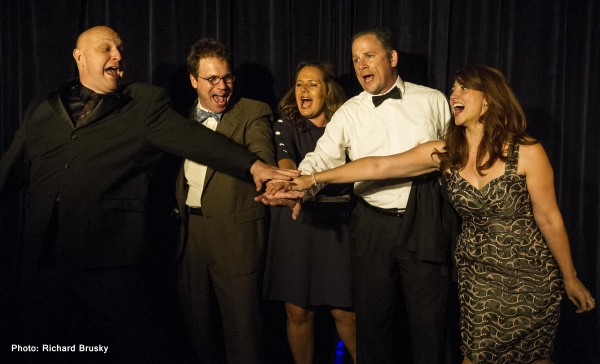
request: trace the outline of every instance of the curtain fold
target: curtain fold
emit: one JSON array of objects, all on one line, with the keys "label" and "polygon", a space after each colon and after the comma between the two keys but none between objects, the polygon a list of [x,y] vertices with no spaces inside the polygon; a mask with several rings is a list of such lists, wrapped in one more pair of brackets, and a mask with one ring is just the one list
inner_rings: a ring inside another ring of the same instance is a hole
[{"label": "curtain fold", "polygon": [[[153,83],[166,88],[171,94],[175,108],[185,115],[194,97],[185,65],[188,48],[201,36],[217,37],[232,49],[237,93],[269,103],[275,109],[280,98],[293,84],[295,65],[303,59],[325,59],[335,64],[349,97],[360,91],[351,63],[350,40],[353,33],[368,26],[381,25],[389,27],[397,37],[400,74],[405,80],[427,85],[448,94],[456,70],[466,64],[486,64],[500,69],[507,77],[528,117],[528,132],[543,144],[554,167],[557,196],[570,238],[574,260],[579,276],[600,303],[600,141],[600,72],[600,2],[593,0],[480,1],[476,0],[425,1],[421,0],[207,0],[157,1],[66,0],[44,1],[3,0],[0,4],[0,154],[7,150],[28,104],[37,95],[44,94],[77,74],[71,54],[78,34],[89,27],[102,24],[113,27],[123,37],[127,57],[125,81]],[[574,305],[565,300],[554,357],[557,363],[600,363],[600,309],[581,315],[574,314]],[[17,196],[0,210],[0,290],[13,284],[22,215],[22,196]]]}]

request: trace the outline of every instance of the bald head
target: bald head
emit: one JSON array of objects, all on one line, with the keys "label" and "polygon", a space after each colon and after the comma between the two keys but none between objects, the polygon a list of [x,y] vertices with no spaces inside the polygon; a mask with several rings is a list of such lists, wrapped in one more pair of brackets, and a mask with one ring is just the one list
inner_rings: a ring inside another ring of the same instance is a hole
[{"label": "bald head", "polygon": [[104,26],[96,26],[85,31],[78,36],[76,47],[72,53],[77,63],[81,84],[100,94],[116,91],[123,75],[122,42],[118,34],[111,28]]}]

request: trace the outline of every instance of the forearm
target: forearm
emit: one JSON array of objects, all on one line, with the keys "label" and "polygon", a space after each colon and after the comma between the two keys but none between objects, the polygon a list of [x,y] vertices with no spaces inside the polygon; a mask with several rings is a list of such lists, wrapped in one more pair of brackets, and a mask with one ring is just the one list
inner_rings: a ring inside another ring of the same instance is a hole
[{"label": "forearm", "polygon": [[577,308],[577,313],[588,311],[595,307],[595,302],[589,291],[577,276],[573,263],[566,231],[560,213],[558,213],[558,218],[554,215],[552,220],[542,220],[546,222],[538,225],[546,240],[548,246],[551,252],[562,272],[564,280],[564,287],[566,294],[569,299]]},{"label": "forearm", "polygon": [[278,160],[278,164],[279,168],[286,169],[297,169],[297,167],[295,163],[290,159],[286,158]]},{"label": "forearm", "polygon": [[332,183],[345,183],[369,180],[379,180],[393,178],[412,177],[435,171],[439,168],[438,162],[433,159],[432,155],[434,143],[427,143],[418,146],[406,152],[390,156],[365,157],[346,164],[337,168],[317,173],[316,178],[319,183],[325,182]]},{"label": "forearm", "polygon": [[322,171],[302,169],[303,176],[294,181],[294,190],[306,190],[317,184],[326,183],[349,183],[358,181],[375,180],[418,176],[424,174],[435,171],[439,169],[439,162],[436,157],[432,154],[436,149],[443,147],[443,142],[437,141],[422,144],[406,152],[390,156],[380,157],[365,157],[332,169],[320,170]]},{"label": "forearm", "polygon": [[554,258],[559,266],[565,279],[576,278],[576,271],[573,262],[568,237],[563,223],[562,218],[555,218],[554,220],[545,222],[540,225],[538,225]]},{"label": "forearm", "polygon": [[390,171],[386,171],[382,168],[381,161],[381,157],[365,157],[338,167],[313,174],[315,182],[322,183],[349,183],[359,181],[367,180],[386,179]]}]

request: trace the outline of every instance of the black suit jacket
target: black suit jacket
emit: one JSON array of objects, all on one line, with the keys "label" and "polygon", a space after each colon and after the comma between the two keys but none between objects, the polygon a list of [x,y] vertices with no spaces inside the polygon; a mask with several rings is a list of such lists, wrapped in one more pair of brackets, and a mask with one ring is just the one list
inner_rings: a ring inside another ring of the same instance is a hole
[{"label": "black suit jacket", "polygon": [[123,86],[118,93],[103,100],[92,113],[90,122],[76,129],[64,104],[65,96],[78,80],[73,80],[47,96],[31,103],[11,146],[0,161],[0,203],[28,182],[26,202],[24,244],[26,259],[38,259],[51,217],[56,205],[59,222],[56,243],[63,259],[73,265],[83,267],[102,267],[137,265],[145,253],[149,183],[153,174],[158,172],[154,167],[165,151],[193,160],[243,178],[248,178],[249,168],[257,157],[234,143],[173,111],[168,97],[163,89],[145,84],[132,84]]},{"label": "black suit jacket", "polygon": [[460,231],[460,218],[452,206],[448,196],[445,177],[438,172],[434,172],[413,179],[410,193],[398,240],[403,248],[416,253],[418,258],[425,261],[435,262],[445,264],[450,264],[451,258],[456,239]]}]

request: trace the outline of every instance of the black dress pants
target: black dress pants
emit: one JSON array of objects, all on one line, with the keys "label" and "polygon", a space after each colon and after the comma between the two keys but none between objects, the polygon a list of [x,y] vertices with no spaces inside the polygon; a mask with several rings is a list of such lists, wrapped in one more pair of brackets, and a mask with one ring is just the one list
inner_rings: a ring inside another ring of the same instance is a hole
[{"label": "black dress pants", "polygon": [[387,216],[368,208],[363,203],[359,203],[353,212],[350,222],[350,230],[352,242],[352,269],[357,328],[357,363],[382,364],[395,363],[394,347],[399,344],[393,341],[393,319],[396,302],[396,287],[399,282],[404,292],[413,352],[413,363],[418,364],[430,364],[443,363],[446,344],[446,306],[448,301],[450,278],[442,274],[442,265],[423,261],[416,258],[416,254],[399,247],[397,238],[402,222],[402,217]]}]

